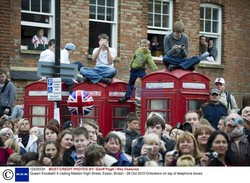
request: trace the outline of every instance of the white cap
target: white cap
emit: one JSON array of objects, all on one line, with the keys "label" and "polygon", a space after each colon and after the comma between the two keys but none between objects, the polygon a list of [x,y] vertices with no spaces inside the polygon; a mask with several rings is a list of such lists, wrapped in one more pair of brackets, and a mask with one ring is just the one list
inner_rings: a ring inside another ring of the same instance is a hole
[{"label": "white cap", "polygon": [[215,81],[215,83],[220,83],[224,85],[225,85],[225,80],[224,79],[219,77],[220,78],[216,78]]}]

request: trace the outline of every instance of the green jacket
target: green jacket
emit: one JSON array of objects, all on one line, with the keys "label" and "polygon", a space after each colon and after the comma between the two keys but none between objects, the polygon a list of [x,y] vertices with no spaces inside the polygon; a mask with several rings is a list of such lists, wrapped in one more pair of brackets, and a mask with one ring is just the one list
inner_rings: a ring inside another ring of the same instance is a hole
[{"label": "green jacket", "polygon": [[147,51],[145,54],[144,51],[139,48],[138,48],[135,53],[133,58],[130,64],[130,67],[134,69],[146,69],[146,64],[149,64],[151,68],[153,71],[157,70],[157,67],[152,58],[150,50],[147,50]]}]

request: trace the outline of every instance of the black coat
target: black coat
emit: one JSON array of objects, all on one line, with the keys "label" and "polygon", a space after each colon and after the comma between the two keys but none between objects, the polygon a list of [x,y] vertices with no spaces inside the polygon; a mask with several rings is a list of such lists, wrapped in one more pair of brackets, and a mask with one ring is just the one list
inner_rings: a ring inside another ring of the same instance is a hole
[{"label": "black coat", "polygon": [[74,166],[75,162],[73,158],[71,156],[72,152],[75,150],[75,146],[73,146],[65,152],[63,156],[63,159],[61,165],[64,166]]},{"label": "black coat", "polygon": [[126,139],[125,149],[125,153],[131,155],[132,151],[132,142],[135,138],[136,139],[140,137],[140,134],[134,131],[129,131],[126,129],[125,129],[121,132],[125,133]]}]

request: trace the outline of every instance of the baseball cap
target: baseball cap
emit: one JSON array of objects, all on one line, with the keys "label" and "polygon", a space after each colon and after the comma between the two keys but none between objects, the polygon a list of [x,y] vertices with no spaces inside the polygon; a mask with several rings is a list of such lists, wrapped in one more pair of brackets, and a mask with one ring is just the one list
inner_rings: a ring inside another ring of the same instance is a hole
[{"label": "baseball cap", "polygon": [[64,130],[71,127],[74,127],[74,125],[72,121],[70,120],[69,120],[65,122],[62,127],[62,130]]},{"label": "baseball cap", "polygon": [[220,90],[214,88],[214,90],[213,88],[210,92],[211,96],[212,94],[216,94],[221,95],[221,94]]},{"label": "baseball cap", "polygon": [[72,50],[75,51],[75,45],[72,43],[68,43],[65,45],[65,49],[66,49],[70,51]]},{"label": "baseball cap", "polygon": [[215,79],[215,83],[220,83],[225,85],[225,81],[224,78],[219,77]]}]

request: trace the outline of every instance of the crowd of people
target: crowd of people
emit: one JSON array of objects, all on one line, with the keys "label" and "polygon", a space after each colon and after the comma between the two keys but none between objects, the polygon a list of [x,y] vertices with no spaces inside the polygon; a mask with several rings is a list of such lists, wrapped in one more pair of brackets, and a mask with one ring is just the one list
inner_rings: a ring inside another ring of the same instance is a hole
[{"label": "crowd of people", "polygon": [[[166,123],[163,117],[158,113],[150,113],[146,121],[141,121],[141,123],[146,123],[145,133],[140,134],[140,121],[137,115],[132,112],[127,115],[126,120],[127,124],[126,129],[119,131],[111,131],[103,136],[97,121],[87,120],[79,127],[74,127],[73,121],[68,121],[60,125],[56,119],[51,119],[43,129],[36,126],[31,127],[30,121],[23,117],[23,106],[14,106],[15,96],[16,91],[13,83],[7,79],[7,75],[4,70],[0,70],[0,88],[1,92],[0,99],[0,165],[31,166],[250,166],[250,95],[246,94],[243,99],[242,108],[239,110],[233,95],[226,91],[226,81],[220,77],[215,79],[214,87],[210,92],[209,101],[201,106],[199,111],[187,111],[183,118],[185,123],[179,123],[175,126]],[[207,44],[205,36],[200,36],[200,55],[188,58],[188,37],[184,32],[184,24],[180,20],[173,25],[173,32],[164,38],[164,52],[163,63],[170,72],[176,69],[194,70],[196,65],[202,60],[211,57],[216,58],[217,51],[213,46],[213,42],[211,38]],[[94,49],[92,59],[96,64],[95,68],[85,67],[80,60],[72,63],[77,64],[79,72],[83,77],[82,81],[87,82],[111,84],[113,78],[117,72],[114,66],[114,60],[117,52],[109,46],[109,37],[102,33],[99,37],[99,47]],[[130,78],[125,96],[119,99],[119,102],[125,102],[130,99],[137,78],[146,76],[146,66],[150,66],[152,70],[156,71],[157,67],[152,58],[150,46],[158,47],[157,41],[153,44],[146,39],[141,39],[139,48],[135,52],[130,64]],[[55,40],[51,39],[47,50],[43,51],[40,56],[39,61],[48,62],[55,62]],[[69,57],[76,48],[74,44],[67,43],[61,53],[61,63],[71,64]],[[70,93],[76,81],[69,79],[62,79],[69,88]],[[34,42],[34,44],[45,44],[43,43]]]},{"label": "crowd of people", "polygon": [[144,134],[140,134],[140,121],[138,116],[133,111],[126,116],[127,128],[120,131],[110,131],[104,138],[96,120],[87,120],[79,127],[74,127],[74,123],[70,121],[65,122],[61,128],[58,121],[54,119],[50,120],[45,128],[41,128],[34,126],[31,128],[29,120],[25,118],[12,120],[1,118],[0,125],[0,166],[19,166],[249,166],[250,164],[250,106],[248,105],[242,109],[241,115],[233,112],[219,119],[216,127],[205,118],[195,111],[188,111],[184,116],[184,124],[178,124],[174,127],[166,123],[164,119],[159,113],[153,112],[148,116],[146,123],[146,128]]}]

